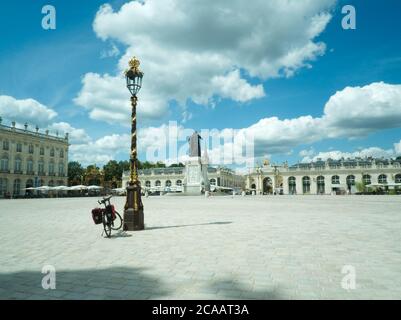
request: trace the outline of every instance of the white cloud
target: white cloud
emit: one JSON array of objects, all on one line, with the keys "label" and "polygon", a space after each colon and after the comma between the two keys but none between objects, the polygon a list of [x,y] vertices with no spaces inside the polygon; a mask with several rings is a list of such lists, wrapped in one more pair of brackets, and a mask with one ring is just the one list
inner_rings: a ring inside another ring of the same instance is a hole
[{"label": "white cloud", "polygon": [[[89,115],[91,119],[105,121],[109,123],[116,123],[126,125],[130,125],[131,111],[130,95],[123,76],[111,76],[107,74],[102,76],[94,73],[87,73],[82,80],[83,87],[80,93],[74,100],[76,104],[85,108],[89,111]],[[165,102],[153,100],[145,95],[141,95],[137,108],[138,116],[147,119],[153,119],[165,114],[167,111],[167,105]]]},{"label": "white cloud", "polygon": [[344,158],[344,159],[351,158],[358,158],[356,157],[363,158],[369,157],[378,158],[393,158],[396,154],[395,150],[390,149],[386,150],[378,147],[371,147],[367,148],[353,152],[345,152],[337,150],[327,151],[329,152],[320,152],[314,155],[310,155],[306,156],[302,159],[302,162],[311,162],[320,159],[324,161],[328,159],[338,160]]},{"label": "white cloud", "polygon": [[[356,138],[382,129],[401,126],[401,86],[382,83],[374,83],[364,87],[347,88],[334,94],[329,100],[321,117],[303,116],[290,119],[280,119],[276,117],[264,118],[249,127],[236,130],[234,142],[225,144],[226,148],[231,147],[239,154],[244,143],[249,145],[251,139],[254,144],[254,157],[258,158],[273,154],[289,154],[294,147],[332,138]],[[371,148],[355,153],[345,153],[338,151],[333,151],[329,153],[321,153],[315,156],[323,158],[330,156],[336,158],[344,156],[348,157],[362,156],[387,157],[394,155],[394,151],[384,150],[377,148]],[[147,141],[152,141],[150,136],[154,133],[154,141],[162,142],[159,137],[166,131],[166,125],[148,131]],[[222,159],[221,155],[225,146],[221,146],[210,149],[209,155],[211,159]],[[313,148],[299,152],[300,156],[308,160],[312,159],[315,153]],[[401,149],[401,142],[393,147],[399,155]],[[360,106],[355,99],[356,96],[366,102]],[[227,128],[219,132],[222,136],[233,129]],[[366,93],[370,99],[363,98]],[[363,106],[367,107],[366,111]]]},{"label": "white cloud", "polygon": [[111,47],[107,50],[102,51],[101,56],[100,56],[103,60],[104,58],[117,57],[119,54],[120,56],[120,51],[116,45],[115,44],[111,44]]},{"label": "white cloud", "polygon": [[54,123],[49,126],[49,130],[56,131],[57,131],[64,136],[67,132],[69,135],[69,142],[73,144],[77,144],[82,143],[89,142],[91,139],[84,129],[79,129],[75,128],[68,123],[64,122],[57,122],[59,123]]},{"label": "white cloud", "polygon": [[53,122],[57,116],[57,113],[50,108],[33,99],[18,100],[10,96],[0,96],[0,115],[10,122],[15,121],[17,128],[23,128],[24,123],[28,122],[28,129],[33,131],[36,124],[42,132],[46,128],[53,133],[58,132],[61,136],[69,132],[70,142],[75,143],[87,142],[91,139],[87,134],[84,129],[77,129],[73,127],[68,123],[64,122]]},{"label": "white cloud", "polygon": [[224,98],[230,98],[236,101],[241,102],[245,102],[251,100],[255,98],[260,98],[265,95],[264,90],[262,85],[253,86],[243,79],[240,78],[240,74],[239,70],[234,70],[224,76],[217,76],[212,79],[212,84],[215,88],[217,93]]},{"label": "white cloud", "polygon": [[349,87],[337,92],[330,98],[325,106],[322,117],[302,116],[297,118],[281,120],[275,117],[261,119],[255,124],[243,130],[253,135],[255,139],[255,156],[260,156],[264,153],[286,153],[296,146],[315,142],[331,138],[346,138],[351,139],[361,137],[383,129],[401,127],[401,85],[393,85],[380,82],[361,87]]},{"label": "white cloud", "polygon": [[347,87],[331,96],[324,109],[324,119],[325,126],[330,128],[329,137],[345,136],[363,136],[382,129],[401,127],[401,85],[393,85],[382,82],[378,82],[362,87]]},{"label": "white cloud", "polygon": [[128,156],[130,147],[130,135],[126,134],[120,135],[114,134],[105,136],[95,141],[90,141],[86,143],[76,144],[72,144],[69,149],[70,153],[70,161],[77,161],[85,165],[93,164],[102,165],[115,158],[118,154],[122,153]]},{"label": "white cloud", "polygon": [[49,124],[58,114],[53,110],[33,99],[26,99],[18,100],[13,97],[4,95],[0,95],[0,115],[5,118],[11,121],[15,121],[21,123],[27,122],[32,124],[41,126]]},{"label": "white cloud", "polygon": [[[145,116],[161,116],[166,109],[169,101],[176,100],[186,113],[185,107],[188,99],[203,105],[211,103],[215,95],[241,102],[247,101],[264,96],[264,89],[260,84],[251,85],[245,78],[241,78],[239,70],[260,80],[274,77],[291,76],[302,67],[310,67],[310,62],[325,53],[325,44],[317,41],[316,37],[324,30],[331,18],[330,11],[336,0],[310,0],[288,1],[274,0],[270,1],[258,0],[247,2],[236,0],[225,2],[210,0],[199,1],[189,0],[147,0],[142,2],[132,1],[123,5],[116,13],[109,4],[103,5],[99,10],[92,25],[97,35],[104,40],[119,41],[129,47],[119,63],[119,75],[126,68],[128,59],[134,55],[140,57],[145,74],[143,88],[140,94],[142,100],[148,101],[142,111]],[[108,102],[112,100],[125,101],[126,95],[124,85],[116,78],[105,75],[91,75],[84,78],[84,85],[76,100],[77,104],[89,109],[92,118],[112,122],[122,121],[117,117],[109,117],[117,108]],[[102,79],[108,86],[100,84]],[[88,82],[96,82],[92,87]]]},{"label": "white cloud", "polygon": [[299,152],[299,156],[304,157],[313,157],[311,156],[315,155],[315,151],[313,147],[312,147],[309,149],[302,150]]}]

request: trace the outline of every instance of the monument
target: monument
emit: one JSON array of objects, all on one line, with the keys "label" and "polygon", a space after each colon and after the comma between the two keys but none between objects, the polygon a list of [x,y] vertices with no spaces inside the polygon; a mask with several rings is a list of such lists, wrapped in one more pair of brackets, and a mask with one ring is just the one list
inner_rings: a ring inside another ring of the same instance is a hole
[{"label": "monument", "polygon": [[201,150],[200,141],[202,138],[196,130],[188,139],[189,145],[189,159],[185,163],[184,194],[191,195],[199,195],[206,191],[210,191],[210,186],[207,174],[208,166],[207,151],[205,151],[204,159],[202,159],[201,154]]}]

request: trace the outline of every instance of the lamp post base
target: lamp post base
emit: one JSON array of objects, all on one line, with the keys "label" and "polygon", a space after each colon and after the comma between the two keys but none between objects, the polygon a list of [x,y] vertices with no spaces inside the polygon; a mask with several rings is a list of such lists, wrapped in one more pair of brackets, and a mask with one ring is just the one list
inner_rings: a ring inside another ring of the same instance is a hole
[{"label": "lamp post base", "polygon": [[134,182],[127,187],[127,200],[124,213],[123,226],[123,231],[135,231],[144,230],[144,217],[143,206],[141,198],[141,189],[139,183]]}]

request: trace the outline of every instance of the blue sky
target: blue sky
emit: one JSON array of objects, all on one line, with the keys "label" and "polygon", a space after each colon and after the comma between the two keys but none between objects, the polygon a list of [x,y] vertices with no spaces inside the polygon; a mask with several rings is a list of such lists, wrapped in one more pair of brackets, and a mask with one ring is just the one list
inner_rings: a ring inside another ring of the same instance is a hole
[{"label": "blue sky", "polygon": [[[140,25],[124,20],[128,14],[143,16],[150,1],[145,1],[143,12],[133,7],[121,7],[126,1],[108,1],[112,11],[102,11],[97,28],[93,27],[96,15],[105,1],[17,0],[3,2],[0,23],[0,95],[14,98],[17,104],[24,99],[33,99],[49,110],[55,110],[57,116],[42,122],[44,127],[61,128],[60,123],[67,123],[74,130],[78,130],[71,151],[70,158],[89,163],[100,163],[112,158],[119,160],[128,158],[124,145],[117,145],[125,141],[130,128],[118,117],[109,121],[106,116],[114,113],[109,109],[104,117],[98,111],[107,109],[107,104],[119,94],[117,101],[125,101],[118,87],[109,93],[92,89],[100,84],[84,77],[88,74],[97,74],[103,82],[105,75],[116,77],[121,74],[121,64],[129,52],[142,53],[144,80],[144,113],[139,114],[140,127],[146,137],[148,128],[160,128],[173,120],[183,127],[198,130],[203,129],[248,128],[264,119],[276,117],[280,120],[310,116],[314,119],[322,118],[324,107],[332,96],[348,87],[356,88],[352,98],[343,98],[350,106],[336,106],[340,110],[349,110],[351,115],[355,105],[360,109],[353,116],[362,118],[374,108],[378,112],[391,112],[396,120],[388,124],[388,114],[365,120],[375,122],[361,134],[347,133],[356,128],[337,126],[330,129],[345,134],[323,134],[321,138],[293,140],[285,147],[286,140],[279,140],[293,127],[281,128],[275,140],[284,147],[278,151],[274,142],[262,137],[256,138],[256,149],[265,149],[257,156],[261,159],[268,157],[277,163],[286,160],[292,163],[302,160],[306,153],[310,159],[334,150],[339,154],[353,153],[371,148],[372,154],[398,156],[396,143],[400,143],[401,108],[399,95],[401,80],[401,4],[398,0],[378,1],[337,1],[321,0],[322,7],[304,9],[311,17],[317,14],[330,13],[330,19],[319,33],[307,40],[325,44],[325,51],[301,58],[290,76],[285,75],[279,57],[275,66],[280,75],[273,75],[272,66],[259,73],[261,58],[255,58],[228,40],[223,49],[201,39],[204,37],[213,43],[214,34],[193,34],[193,39],[176,39],[166,32],[166,36],[158,28],[166,29],[175,27],[175,20],[157,20],[157,11],[153,21],[144,18]],[[198,66],[193,67],[194,83],[189,85],[190,73],[175,60],[171,68],[177,70],[174,76],[157,78],[156,66],[166,66],[165,61],[152,53],[165,50],[165,54],[195,52],[199,49],[207,57],[230,55],[230,61],[215,73],[210,71],[198,79]],[[241,101],[234,92],[211,86],[201,87],[208,77],[225,77],[235,68],[244,81],[242,90],[255,89],[247,101]],[[292,35],[294,27],[286,27],[286,20],[290,20],[296,12],[283,7],[281,29],[266,29],[270,36],[289,43],[288,49],[305,46]],[[391,90],[395,92],[394,100],[374,102],[363,111],[365,100],[358,95],[360,87],[368,87],[371,95],[378,95],[377,90]],[[57,29],[45,31],[41,26],[41,8],[47,4],[54,5],[57,11]],[[341,26],[342,14],[341,9],[347,3],[356,7],[357,30],[343,30]],[[216,22],[216,33],[227,39],[238,30]],[[5,122],[13,120],[13,115],[0,101],[0,114]],[[186,13],[190,21],[202,21],[201,8],[197,11],[194,3],[193,12]],[[263,55],[264,50],[272,50],[266,55],[277,58],[272,48],[264,49],[253,43],[254,52]],[[105,140],[112,144],[110,152],[96,150]],[[146,33],[148,49],[141,45],[141,33]],[[370,84],[382,82],[388,87],[370,88]],[[254,26],[244,23],[243,28],[249,27],[249,38],[253,34]],[[263,97],[255,93],[257,86],[263,86]],[[34,125],[35,119],[32,114],[26,121]],[[310,26],[310,21],[304,21],[300,28]],[[143,161],[146,156],[145,146],[140,156]],[[24,114],[14,116],[22,123]],[[243,4],[229,8],[235,11]],[[183,113],[192,115],[187,120]],[[118,20],[109,24],[109,18]],[[91,101],[97,93],[100,98]],[[119,49],[111,54],[112,47]],[[261,17],[261,29],[265,28]],[[241,64],[248,59],[253,62]],[[283,50],[283,44],[276,44]]]}]

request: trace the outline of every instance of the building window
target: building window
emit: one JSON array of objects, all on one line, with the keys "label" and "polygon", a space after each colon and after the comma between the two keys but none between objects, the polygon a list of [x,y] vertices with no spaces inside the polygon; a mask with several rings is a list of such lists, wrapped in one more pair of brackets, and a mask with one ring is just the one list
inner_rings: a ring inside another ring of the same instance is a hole
[{"label": "building window", "polygon": [[371,183],[371,176],[367,174],[363,175],[363,184],[366,185],[370,185]]},{"label": "building window", "polygon": [[21,143],[17,143],[16,146],[16,152],[22,152],[22,144]]},{"label": "building window", "polygon": [[5,178],[0,178],[0,197],[1,197],[5,196],[8,191],[8,180]]},{"label": "building window", "polygon": [[325,180],[324,176],[318,176],[317,179],[317,193],[320,194],[324,194],[325,192]]},{"label": "building window", "polygon": [[31,174],[35,173],[33,171],[33,162],[32,160],[28,160],[27,163],[27,174]]},{"label": "building window", "polygon": [[9,141],[8,140],[4,140],[3,143],[3,150],[4,150],[8,151],[9,149]]},{"label": "building window", "polygon": [[172,184],[170,180],[167,180],[165,184],[167,188],[168,187],[171,187],[171,183]]},{"label": "building window", "polygon": [[332,177],[331,181],[332,179],[332,184],[340,184],[340,177],[337,175],[333,176]]},{"label": "building window", "polygon": [[52,180],[50,180],[48,185],[50,186],[48,187],[54,187],[54,181]]},{"label": "building window", "polygon": [[378,183],[383,184],[387,184],[387,176],[384,174],[380,174],[382,175],[379,175],[378,179]]},{"label": "building window", "polygon": [[353,175],[349,175],[348,177],[347,175],[346,182],[349,187],[350,186],[355,185],[355,176]]},{"label": "building window", "polygon": [[54,175],[55,171],[54,168],[54,164],[55,163],[51,162],[49,164],[49,175]]},{"label": "building window", "polygon": [[14,180],[13,191],[13,195],[16,196],[20,195],[21,185],[21,181],[20,179],[16,179]]},{"label": "building window", "polygon": [[[292,176],[293,177],[289,177],[288,180],[289,190],[289,194],[296,194],[296,178]],[[252,189],[254,189],[257,187],[255,186],[256,187]]]},{"label": "building window", "polygon": [[0,171],[4,172],[8,172],[9,168],[9,161],[7,156],[5,155],[0,161]]},{"label": "building window", "polygon": [[38,173],[39,175],[43,175],[44,173],[44,163],[43,161],[39,161],[38,164]]},{"label": "building window", "polygon": [[43,156],[44,154],[44,147],[41,147],[40,150],[40,155]]},{"label": "building window", "polygon": [[59,176],[63,176],[64,174],[64,165],[65,164],[61,163],[59,165]]},{"label": "building window", "polygon": [[17,158],[15,159],[14,172],[17,173],[21,173],[22,169],[22,163],[21,159]]},{"label": "building window", "polygon": [[50,156],[53,157],[54,157],[55,153],[54,148],[51,148],[50,152]]},{"label": "building window", "polygon": [[155,183],[156,188],[157,187],[160,187],[161,185],[161,181],[159,180],[158,179]]},{"label": "building window", "polygon": [[28,150],[29,153],[32,154],[34,153],[34,146],[31,144],[30,143]]},{"label": "building window", "polygon": [[395,177],[395,183],[401,183],[401,174],[397,174]]},{"label": "building window", "polygon": [[176,182],[176,186],[180,186],[181,188],[182,184],[182,181],[181,180],[177,180]]},{"label": "building window", "polygon": [[303,186],[303,193],[305,194],[310,193],[310,177],[306,176],[302,178]]},{"label": "building window", "polygon": [[64,158],[64,151],[62,148],[60,151],[60,158]]},{"label": "building window", "polygon": [[146,187],[149,188],[151,187],[151,182],[150,181],[146,181],[145,184]]},{"label": "building window", "polygon": [[216,186],[216,179],[210,179],[210,185]]}]

